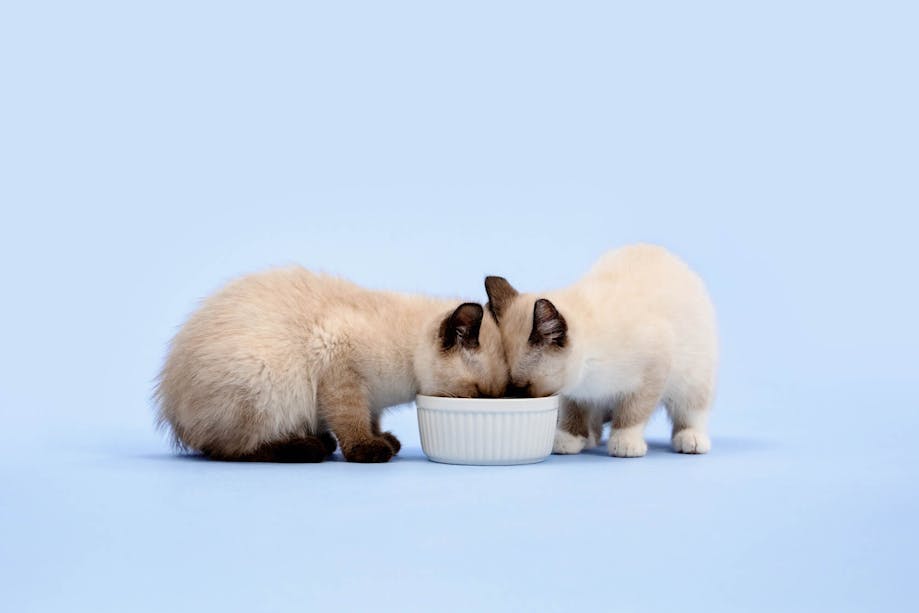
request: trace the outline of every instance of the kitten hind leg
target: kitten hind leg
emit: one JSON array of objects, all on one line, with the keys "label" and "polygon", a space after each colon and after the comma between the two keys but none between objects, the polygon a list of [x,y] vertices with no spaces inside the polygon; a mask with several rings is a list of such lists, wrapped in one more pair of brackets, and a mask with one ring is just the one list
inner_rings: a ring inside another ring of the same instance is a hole
[{"label": "kitten hind leg", "polygon": [[260,462],[291,463],[316,463],[321,462],[331,453],[326,443],[321,437],[307,434],[298,434],[275,441],[266,442],[258,446],[254,451],[243,453],[229,453],[206,447],[202,449],[203,454],[209,458],[220,461]]},{"label": "kitten hind leg", "polygon": [[329,455],[325,446],[319,437],[310,435],[302,435],[282,441],[268,443],[259,447],[256,451],[239,459],[246,461],[288,463],[316,463],[321,462]]},{"label": "kitten hind leg", "polygon": [[698,454],[707,453],[711,448],[711,442],[707,432],[710,409],[710,393],[706,391],[677,399],[668,399],[665,403],[669,415],[673,425],[672,434],[672,447],[677,453]]},{"label": "kitten hind leg", "polygon": [[316,463],[321,462],[333,453],[337,447],[337,443],[328,429],[322,428],[317,435],[311,434],[306,430],[282,440],[270,442],[262,445],[254,452],[240,458],[244,461],[275,462],[280,463]]}]

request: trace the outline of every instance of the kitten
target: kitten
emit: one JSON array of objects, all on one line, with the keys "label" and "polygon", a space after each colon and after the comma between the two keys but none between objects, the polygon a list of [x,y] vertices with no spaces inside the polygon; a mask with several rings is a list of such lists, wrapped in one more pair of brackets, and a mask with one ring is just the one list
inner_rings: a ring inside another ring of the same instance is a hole
[{"label": "kitten", "polygon": [[681,453],[705,453],[710,450],[707,422],[715,385],[717,362],[717,339],[714,309],[701,279],[681,261],[661,247],[635,245],[607,253],[582,280],[567,289],[541,294],[519,294],[503,277],[488,277],[485,281],[490,310],[499,323],[513,386],[527,388],[529,395],[542,396],[560,392],[563,398],[554,452],[575,453],[598,443],[604,419],[611,413],[612,431],[607,445],[610,456],[633,457],[645,455],[644,427],[658,404],[663,402],[672,422],[672,447]]},{"label": "kitten", "polygon": [[320,462],[340,445],[346,461],[385,462],[398,452],[401,445],[394,435],[380,430],[379,419],[383,408],[412,401],[416,393],[446,396],[502,396],[506,386],[507,368],[496,322],[477,304],[367,290],[346,281],[294,267],[265,272],[236,280],[204,302],[174,337],[155,390],[160,423],[170,427],[178,445],[220,460]]}]

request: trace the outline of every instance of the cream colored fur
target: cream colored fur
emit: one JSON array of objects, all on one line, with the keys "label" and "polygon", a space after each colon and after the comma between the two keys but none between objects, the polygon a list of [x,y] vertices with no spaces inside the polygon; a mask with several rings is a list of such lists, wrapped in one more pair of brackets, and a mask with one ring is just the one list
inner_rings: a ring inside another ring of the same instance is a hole
[{"label": "cream colored fur", "polygon": [[477,347],[458,345],[444,351],[441,340],[445,321],[460,303],[454,301],[364,289],[346,281],[295,267],[264,272],[236,280],[205,301],[183,326],[173,340],[156,389],[161,422],[170,426],[179,444],[223,459],[243,458],[268,444],[333,431],[346,456],[362,445],[381,445],[378,418],[383,408],[412,401],[416,393],[454,396],[501,395],[505,389],[507,369],[497,327],[490,314],[481,319]]},{"label": "cream colored fur", "polygon": [[[714,309],[701,279],[681,261],[661,247],[638,244],[605,254],[582,280],[566,289],[538,294],[518,294],[500,277],[485,281],[491,303],[496,309],[514,386],[529,386],[531,395],[563,394],[563,412],[560,424],[586,422],[566,415],[565,411],[613,411],[613,429],[608,445],[609,454],[627,458],[646,454],[643,430],[655,407],[664,403],[673,423],[673,448],[683,453],[705,453],[711,448],[706,424],[715,387],[718,352]],[[581,426],[581,431],[568,427],[566,434],[557,436],[556,453],[575,453],[597,434],[596,425],[588,430]],[[534,312],[534,305],[540,297],[551,301],[541,312],[544,322]],[[534,319],[545,334],[533,333]],[[561,318],[552,319],[552,304]]]}]

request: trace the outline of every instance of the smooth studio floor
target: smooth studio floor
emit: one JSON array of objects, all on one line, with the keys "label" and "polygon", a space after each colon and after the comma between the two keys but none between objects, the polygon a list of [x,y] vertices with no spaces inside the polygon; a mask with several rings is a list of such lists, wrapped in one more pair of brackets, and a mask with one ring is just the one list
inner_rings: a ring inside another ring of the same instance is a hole
[{"label": "smooth studio floor", "polygon": [[[89,2],[5,2],[0,20],[0,613],[423,612],[894,612],[919,610],[919,325],[919,241],[918,3],[914,2],[473,2]],[[605,251],[638,241],[665,245],[702,275],[718,311],[721,364],[710,455],[693,458],[670,453],[666,419],[660,414],[650,427],[647,458],[619,460],[596,451],[517,468],[434,465],[422,456],[412,407],[396,410],[382,422],[403,440],[402,455],[386,465],[223,464],[175,455],[154,425],[149,397],[169,340],[201,299],[238,275],[292,263],[344,277],[369,288],[483,301],[485,275],[504,275],[521,291],[541,292],[574,284]]]},{"label": "smooth studio floor", "polygon": [[[404,451],[388,465],[355,465],[338,460],[318,465],[228,464],[172,455],[162,439],[138,421],[113,425],[65,424],[32,440],[6,432],[2,454],[3,610],[65,611],[506,610],[523,611],[898,610],[919,595],[916,583],[917,516],[916,455],[911,445],[918,419],[905,410],[888,420],[866,420],[856,412],[863,402],[887,403],[890,399],[824,394],[801,397],[797,406],[747,406],[745,415],[721,406],[714,422],[714,450],[707,456],[682,456],[669,452],[665,417],[658,414],[649,431],[651,449],[644,459],[623,460],[606,457],[604,449],[520,467],[464,467],[433,464],[421,454],[412,407],[398,409],[385,422],[403,439]],[[821,419],[835,406],[839,417]]]}]

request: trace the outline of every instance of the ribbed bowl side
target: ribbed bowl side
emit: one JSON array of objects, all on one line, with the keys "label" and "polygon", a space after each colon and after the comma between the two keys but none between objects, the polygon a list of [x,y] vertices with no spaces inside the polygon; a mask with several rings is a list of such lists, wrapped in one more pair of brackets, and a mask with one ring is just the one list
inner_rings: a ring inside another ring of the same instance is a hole
[{"label": "ribbed bowl side", "polygon": [[529,463],[543,460],[551,453],[557,420],[557,408],[518,412],[441,411],[418,406],[419,429],[424,453],[434,461],[467,464],[502,464]]}]

